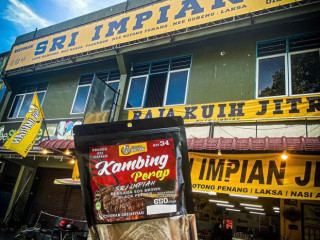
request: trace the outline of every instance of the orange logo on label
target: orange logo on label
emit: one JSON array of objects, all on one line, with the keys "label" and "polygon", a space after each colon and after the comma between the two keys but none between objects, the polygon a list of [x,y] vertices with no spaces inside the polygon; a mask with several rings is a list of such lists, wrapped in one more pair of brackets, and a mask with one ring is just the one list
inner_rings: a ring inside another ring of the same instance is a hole
[{"label": "orange logo on label", "polygon": [[146,142],[144,142],[142,143],[129,144],[121,145],[119,147],[119,156],[131,156],[139,153],[146,152],[147,152],[147,146]]}]

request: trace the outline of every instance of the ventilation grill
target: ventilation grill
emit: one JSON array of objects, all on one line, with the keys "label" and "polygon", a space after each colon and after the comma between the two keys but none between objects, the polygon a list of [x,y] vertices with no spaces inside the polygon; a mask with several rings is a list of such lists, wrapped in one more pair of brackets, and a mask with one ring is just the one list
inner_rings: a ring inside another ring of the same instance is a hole
[{"label": "ventilation grill", "polygon": [[43,83],[36,85],[27,86],[23,87],[18,90],[18,93],[22,94],[23,93],[30,93],[38,91],[46,91],[48,86],[48,81],[47,83]]},{"label": "ventilation grill", "polygon": [[316,34],[302,36],[290,39],[289,40],[289,50],[290,52],[297,51],[305,50],[309,49],[320,48],[320,33],[316,33]]},{"label": "ventilation grill", "polygon": [[105,71],[104,72],[100,72],[96,73],[97,78],[98,78],[103,81],[107,81],[108,80],[109,72]]},{"label": "ventilation grill", "polygon": [[191,64],[191,56],[187,56],[185,57],[175,58],[175,59],[159,61],[150,63],[135,65],[133,67],[132,76],[136,76],[145,75],[149,74],[149,68],[150,70],[150,74],[160,73],[164,73],[169,71],[169,67],[170,65],[170,70],[177,70],[181,69],[190,68]]},{"label": "ventilation grill", "polygon": [[168,60],[164,60],[166,61],[157,62],[153,62],[151,66],[151,73],[156,73],[167,72],[169,68],[170,61]]},{"label": "ventilation grill", "polygon": [[150,64],[149,63],[147,64],[134,65],[132,75],[134,76],[145,75],[149,73]]},{"label": "ventilation grill", "polygon": [[94,74],[84,74],[86,75],[82,75],[79,82],[79,85],[91,84],[93,79]]},{"label": "ventilation grill", "polygon": [[286,40],[276,40],[278,41],[274,41],[265,43],[259,43],[258,46],[258,57],[268,56],[273,55],[279,54],[286,53]]},{"label": "ventilation grill", "polygon": [[171,70],[177,70],[181,69],[190,68],[191,62],[191,56],[187,56],[187,57],[178,58],[176,59],[172,59],[171,64]]},{"label": "ventilation grill", "polygon": [[37,87],[37,91],[43,91],[47,90],[48,84],[49,83],[41,83],[43,84],[39,84]]},{"label": "ventilation grill", "polygon": [[28,93],[36,92],[37,90],[37,86],[29,86],[31,87],[27,87],[25,92]]},{"label": "ventilation grill", "polygon": [[119,80],[120,78],[120,73],[119,69],[115,70],[111,70],[110,72],[108,81],[112,81]]}]

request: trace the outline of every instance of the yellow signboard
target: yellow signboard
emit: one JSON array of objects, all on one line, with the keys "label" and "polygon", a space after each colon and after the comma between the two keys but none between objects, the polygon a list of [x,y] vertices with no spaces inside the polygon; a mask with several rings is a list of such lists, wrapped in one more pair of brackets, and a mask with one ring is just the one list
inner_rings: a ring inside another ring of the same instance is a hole
[{"label": "yellow signboard", "polygon": [[34,93],[34,96],[24,120],[21,125],[19,129],[4,143],[3,147],[9,150],[15,151],[21,155],[21,156],[26,157],[28,153],[32,148],[36,140],[36,136],[37,136],[41,127],[44,116],[41,106],[38,99],[37,93]]},{"label": "yellow signboard", "polygon": [[314,95],[291,97],[287,97],[264,99],[260,99],[241,101],[222,102],[196,105],[190,105],[171,107],[163,107],[155,108],[130,110],[128,114],[128,120],[164,117],[181,116],[184,118],[184,122],[190,123],[193,122],[201,122],[212,121],[216,122],[250,120],[267,120],[283,118],[295,118],[318,117],[320,116],[320,95]]},{"label": "yellow signboard", "polygon": [[95,50],[154,36],[172,32],[194,26],[208,23],[228,18],[296,2],[300,0],[215,0],[211,1],[205,0],[167,0],[161,2],[104,19],[87,24],[21,44],[14,46],[6,69],[9,70],[29,65]]},{"label": "yellow signboard", "polygon": [[231,194],[278,198],[316,200],[320,200],[320,156],[300,155],[289,154],[288,160],[281,160],[281,154],[224,154],[220,156],[216,154],[196,153],[193,152],[188,154],[192,167],[191,174],[192,186],[193,190]]}]

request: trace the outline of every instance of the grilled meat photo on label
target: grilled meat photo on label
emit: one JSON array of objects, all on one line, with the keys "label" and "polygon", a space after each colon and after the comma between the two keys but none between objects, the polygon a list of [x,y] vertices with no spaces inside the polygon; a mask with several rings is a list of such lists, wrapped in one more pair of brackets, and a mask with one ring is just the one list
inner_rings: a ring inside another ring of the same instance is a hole
[{"label": "grilled meat photo on label", "polygon": [[[115,190],[115,185],[111,185],[106,187],[102,190],[102,206],[101,210],[102,214],[107,215],[111,214],[139,213],[143,212],[143,216],[146,210],[146,205],[149,200],[144,197],[125,197],[120,194],[121,190]],[[133,220],[138,218],[136,214],[126,215],[115,217],[110,218],[110,221],[120,221],[125,219],[128,220]],[[122,196],[124,198],[118,198]]]}]

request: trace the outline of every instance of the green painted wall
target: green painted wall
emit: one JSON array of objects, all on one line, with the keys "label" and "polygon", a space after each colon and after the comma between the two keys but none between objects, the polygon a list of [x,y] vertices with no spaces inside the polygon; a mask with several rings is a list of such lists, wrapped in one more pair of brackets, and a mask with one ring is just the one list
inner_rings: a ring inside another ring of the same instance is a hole
[{"label": "green painted wall", "polygon": [[[189,90],[187,103],[192,104],[243,99],[250,99],[254,98],[254,90],[255,54],[254,41],[248,39],[245,35],[238,34],[235,36],[227,36],[201,42],[196,45],[197,51],[194,52],[192,66],[189,83]],[[236,37],[237,41],[233,41]]]},{"label": "green painted wall", "polygon": [[74,69],[75,70],[62,71],[54,75],[50,82],[45,99],[43,103],[43,107],[45,116],[49,119],[53,118],[74,117],[78,117],[83,115],[81,114],[70,114],[71,109],[74,98],[76,93],[79,79],[82,74],[100,71],[105,70],[117,67],[112,64],[112,65],[105,62],[100,63],[89,66],[85,66]]},{"label": "green painted wall", "polygon": [[[14,81],[14,86],[17,87],[22,84],[29,83],[34,83],[44,81],[49,81],[48,89],[47,90],[42,107],[46,119],[69,118],[80,117],[84,115],[80,114],[70,114],[73,102],[77,89],[79,79],[82,74],[96,72],[111,69],[117,68],[116,59],[105,61],[89,64],[68,69],[64,69],[35,75],[31,75],[24,77],[17,77],[8,81]],[[5,119],[3,119],[4,122],[11,107],[14,96],[13,95],[7,107],[6,112],[4,115]],[[10,121],[17,121],[17,119],[9,120]]]},{"label": "green painted wall", "polygon": [[[174,46],[174,42],[168,46],[159,50],[145,51],[137,53],[127,57],[130,63],[140,63],[185,55],[192,54],[192,65],[190,73],[187,104],[192,104],[209,103],[223,101],[246,100],[255,98],[256,53],[256,42],[262,41],[316,31],[320,29],[319,21],[309,25],[304,22],[289,21],[289,22],[272,25],[267,25],[262,28],[256,28],[252,26],[244,31],[237,32],[227,31],[223,35],[213,36],[215,35],[208,36],[206,40],[201,40],[178,46]],[[120,117],[121,121],[127,119],[127,111],[123,110]],[[129,79],[126,80],[128,85]]]}]

